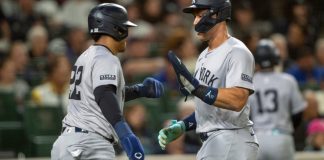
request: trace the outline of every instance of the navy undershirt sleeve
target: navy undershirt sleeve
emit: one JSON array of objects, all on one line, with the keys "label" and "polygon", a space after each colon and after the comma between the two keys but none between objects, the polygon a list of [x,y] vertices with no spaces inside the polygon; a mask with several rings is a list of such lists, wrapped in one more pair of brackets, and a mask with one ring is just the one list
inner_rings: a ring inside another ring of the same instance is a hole
[{"label": "navy undershirt sleeve", "polygon": [[141,93],[140,95],[140,90],[139,85],[134,85],[132,86],[125,86],[125,102],[135,99],[142,97]]},{"label": "navy undershirt sleeve", "polygon": [[116,96],[116,86],[112,85],[103,85],[95,88],[94,92],[95,100],[99,106],[104,116],[107,120],[112,126],[115,126],[116,123],[122,120],[123,120],[122,113],[120,108],[119,103]]}]

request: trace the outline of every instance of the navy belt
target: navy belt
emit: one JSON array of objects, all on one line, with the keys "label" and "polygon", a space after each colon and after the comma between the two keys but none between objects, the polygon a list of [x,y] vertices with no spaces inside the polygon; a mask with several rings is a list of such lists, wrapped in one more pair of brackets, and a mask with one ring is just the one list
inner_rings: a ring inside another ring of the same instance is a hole
[{"label": "navy belt", "polygon": [[199,136],[202,142],[206,141],[207,140],[209,136],[208,137],[208,132],[201,132],[203,133],[199,133]]},{"label": "navy belt", "polygon": [[[70,128],[74,128],[74,132],[77,133],[89,133],[89,131],[83,129],[78,127],[69,127]],[[113,138],[109,138],[103,137],[111,143],[114,144],[115,142]],[[67,128],[67,127],[63,127],[61,133],[63,133]]]},{"label": "navy belt", "polygon": [[[82,129],[78,127],[71,127],[69,128],[74,128],[74,132],[79,133],[89,133],[89,131]],[[63,127],[62,130],[62,134],[67,128],[67,127]],[[73,131],[73,130],[72,129],[72,131]]]},{"label": "navy belt", "polygon": [[[210,135],[207,134],[213,132],[219,131],[224,129],[216,129],[208,132],[203,132],[199,133],[199,136],[202,142],[206,141]],[[229,129],[227,130],[231,130],[233,129]]]},{"label": "navy belt", "polygon": [[[199,136],[203,143],[205,141],[209,138],[210,134],[209,136],[208,133],[222,130],[239,130],[244,128],[234,128],[232,129],[218,129],[207,132],[203,132],[199,133]],[[254,132],[252,129],[250,132],[251,136],[255,135],[254,134]]]}]

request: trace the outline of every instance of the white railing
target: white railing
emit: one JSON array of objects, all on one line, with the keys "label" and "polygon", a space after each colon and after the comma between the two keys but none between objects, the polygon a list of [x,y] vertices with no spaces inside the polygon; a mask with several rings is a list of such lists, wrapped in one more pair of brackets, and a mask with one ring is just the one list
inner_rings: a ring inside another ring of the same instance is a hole
[{"label": "white railing", "polygon": [[[149,160],[195,160],[195,155],[149,155],[144,159]],[[297,152],[296,155],[295,160],[324,160],[324,151],[322,152]],[[21,158],[19,159],[0,159],[3,160],[50,160],[50,158]],[[127,157],[125,156],[118,156],[116,160],[127,160]]]}]

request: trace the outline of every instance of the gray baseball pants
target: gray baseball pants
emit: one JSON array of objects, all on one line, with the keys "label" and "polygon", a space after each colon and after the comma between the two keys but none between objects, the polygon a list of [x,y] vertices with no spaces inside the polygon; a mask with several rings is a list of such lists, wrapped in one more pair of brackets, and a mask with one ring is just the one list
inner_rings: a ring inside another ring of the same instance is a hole
[{"label": "gray baseball pants", "polygon": [[292,136],[288,134],[283,134],[279,133],[275,134],[260,132],[256,132],[260,146],[260,150],[258,156],[258,160],[293,160],[295,151],[294,146],[294,141]]},{"label": "gray baseball pants", "polygon": [[219,130],[207,133],[208,137],[206,141],[205,140],[196,157],[198,160],[256,160],[259,147],[256,137],[253,132],[252,127],[246,127],[246,128],[231,130]]},{"label": "gray baseball pants", "polygon": [[79,132],[75,132],[71,126],[70,129],[65,129],[64,131],[58,138],[53,145],[51,153],[51,160],[86,160],[90,159],[103,160],[115,160],[115,152],[113,146],[113,144],[106,139],[100,135],[91,132],[85,133]]}]

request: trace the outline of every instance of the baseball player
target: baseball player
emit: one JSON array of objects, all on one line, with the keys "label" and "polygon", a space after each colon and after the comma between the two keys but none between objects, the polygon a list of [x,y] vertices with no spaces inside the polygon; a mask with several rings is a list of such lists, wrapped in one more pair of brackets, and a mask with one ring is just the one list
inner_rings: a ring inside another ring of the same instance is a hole
[{"label": "baseball player", "polygon": [[120,5],[109,3],[103,3],[93,8],[90,12],[88,18],[88,22],[89,32],[96,43],[89,47],[77,60],[72,70],[70,82],[70,89],[68,111],[67,115],[63,120],[63,126],[62,133],[53,145],[51,156],[52,160],[93,159],[110,160],[115,159],[115,153],[113,145],[119,141],[130,160],[144,160],[144,152],[141,143],[131,130],[128,125],[124,120],[122,113],[124,102],[130,100],[140,97],[158,98],[163,94],[163,87],[161,83],[151,78],[146,78],[143,83],[132,86],[125,86],[123,74],[119,59],[115,56],[119,52],[123,52],[126,44],[125,40],[128,35],[128,28],[137,26],[128,20],[126,9]]},{"label": "baseball player", "polygon": [[297,126],[302,120],[302,113],[306,106],[306,104],[302,97],[295,79],[291,75],[284,73],[276,73],[273,68],[279,61],[279,54],[277,49],[272,41],[263,38],[258,44],[254,55],[258,72],[257,70],[253,80],[255,88],[255,93],[248,99],[251,107],[251,117],[254,123],[254,127],[260,146],[260,150],[258,156],[259,160],[294,160],[294,144],[292,135],[293,131],[293,126]]},{"label": "baseball player", "polygon": [[186,13],[190,13],[194,15],[194,27],[200,40],[207,42],[208,46],[199,56],[197,61],[194,77],[189,73],[187,69],[171,50],[168,55],[169,60],[173,66],[178,78],[181,93],[187,96],[191,94],[195,96],[195,103],[196,107],[195,112],[183,120],[176,122],[174,120],[170,126],[160,130],[158,138],[160,146],[164,149],[166,145],[187,131],[195,129],[200,136],[203,143],[196,157],[199,160],[253,160],[257,158],[258,144],[252,129],[252,123],[249,119],[250,108],[247,102],[249,95],[254,92],[252,80],[255,65],[253,56],[246,46],[239,40],[229,35],[226,23],[230,18],[231,8],[231,4],[229,0],[193,0],[192,5],[182,10]]}]

